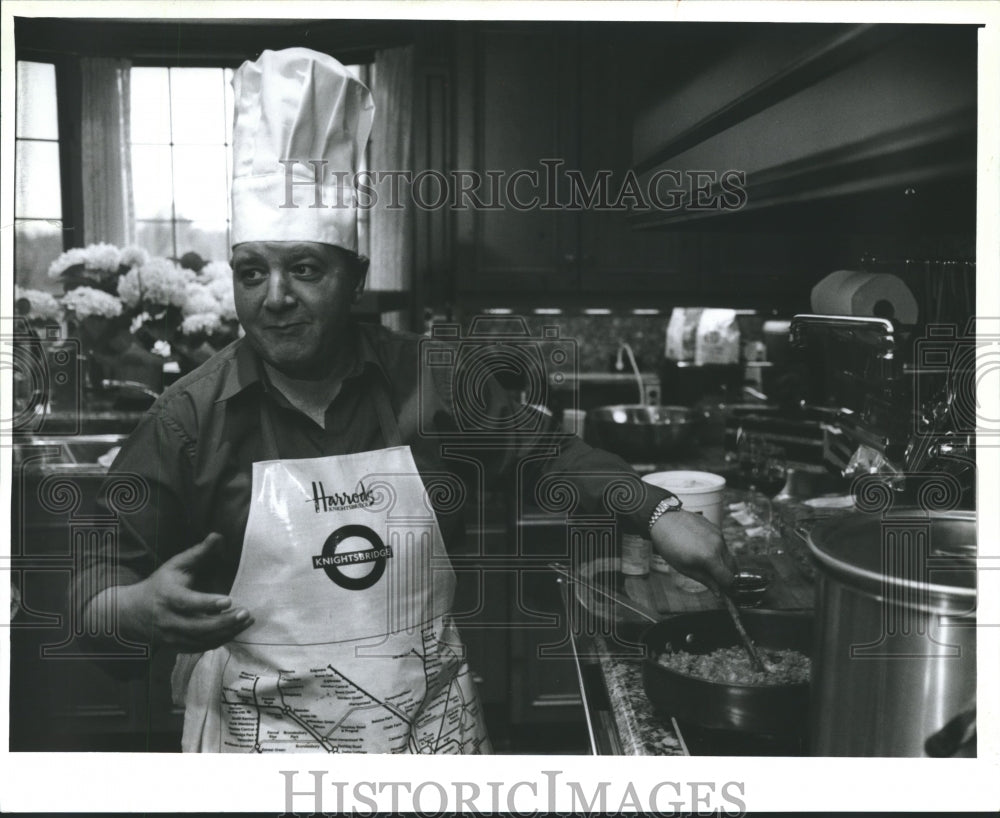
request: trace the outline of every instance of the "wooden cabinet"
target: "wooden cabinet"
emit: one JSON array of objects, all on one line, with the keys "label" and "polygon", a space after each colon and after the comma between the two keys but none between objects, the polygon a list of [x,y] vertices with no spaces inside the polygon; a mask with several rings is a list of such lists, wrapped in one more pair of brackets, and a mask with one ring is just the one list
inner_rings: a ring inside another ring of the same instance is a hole
[{"label": "wooden cabinet", "polygon": [[575,131],[572,121],[576,106],[577,84],[575,78],[576,40],[562,28],[514,25],[482,28],[458,39],[458,168],[497,178],[496,189],[481,196],[485,206],[456,211],[456,233],[458,245],[458,290],[505,292],[515,288],[545,292],[573,290],[578,282],[578,233],[576,215],[552,206],[561,191],[550,185],[551,174],[543,159],[576,164]]},{"label": "wooden cabinet", "polygon": [[30,468],[16,469],[12,490],[12,554],[16,568],[10,577],[20,592],[20,607],[11,624],[10,681],[11,685],[10,744],[13,751],[103,751],[178,750],[183,713],[171,703],[169,680],[175,654],[166,652],[144,659],[139,645],[120,645],[116,657],[99,660],[78,639],[88,628],[72,613],[71,584],[80,551],[116,535],[117,524],[93,504],[105,475],[102,469],[82,467],[69,473]]},{"label": "wooden cabinet", "polygon": [[898,192],[895,210],[904,210],[903,193],[919,196],[929,184],[975,177],[976,35],[974,27],[806,25],[751,27],[711,65],[645,101],[636,115],[634,141],[635,167],[645,181],[666,169],[687,173],[705,171],[719,176],[730,169],[745,174],[745,204],[737,210],[684,208],[635,214],[636,225],[654,227],[776,207]]},{"label": "wooden cabinet", "polygon": [[697,277],[688,275],[696,264],[702,240],[698,235],[665,236],[636,233],[629,222],[628,176],[631,166],[631,128],[634,85],[630,80],[634,58],[625,38],[608,36],[595,27],[582,24],[489,25],[469,30],[457,39],[456,167],[472,170],[485,179],[495,173],[497,196],[479,195],[487,206],[457,210],[455,216],[457,294],[494,295],[502,299],[518,295],[573,297],[620,295],[625,291],[698,292]]},{"label": "wooden cabinet", "polygon": [[632,127],[640,85],[638,74],[640,54],[635,51],[644,41],[636,41],[634,27],[626,34],[620,29],[606,30],[583,25],[579,32],[581,102],[578,108],[579,166],[584,179],[592,183],[603,175],[608,181],[607,204],[577,210],[579,234],[579,285],[581,292],[606,295],[625,292],[649,294],[667,293],[681,300],[706,294],[697,274],[706,248],[705,237],[697,233],[655,234],[635,230],[631,218],[633,204],[645,196],[639,187],[638,199],[630,195],[636,190],[632,164]]},{"label": "wooden cabinet", "polygon": [[[455,144],[448,169],[466,169],[497,180],[496,206],[452,211],[451,297],[458,302],[481,306],[545,307],[714,305],[804,311],[811,285],[832,269],[857,265],[861,255],[936,255],[950,235],[973,236],[976,194],[977,39],[975,26],[572,22],[568,23],[467,23],[455,29],[453,111],[448,132]],[[591,191],[603,176],[608,188],[596,202],[573,201],[572,175]],[[514,187],[522,200],[539,195],[533,207],[518,208],[507,203],[505,186],[520,172]],[[643,209],[627,193],[632,173],[649,206]],[[661,202],[649,201],[650,178],[667,170],[657,189]],[[736,173],[728,197],[721,178],[728,170]]]},{"label": "wooden cabinet", "polygon": [[[586,748],[585,722],[576,670],[567,639],[570,627],[556,586],[556,574],[547,566],[550,561],[566,562],[566,517],[543,520],[543,524],[520,527],[514,520],[508,491],[488,492],[481,521],[470,529],[471,544],[481,557],[471,554],[455,561],[458,582],[455,608],[456,616],[495,747],[499,752],[581,752]],[[545,729],[559,724],[559,731]]]},{"label": "wooden cabinet", "polygon": [[[579,728],[584,720],[576,665],[571,653],[568,616],[559,594],[556,573],[540,562],[512,575],[511,622],[511,683],[510,714],[512,721],[519,724],[560,723]],[[547,544],[535,543],[531,549],[533,558],[541,558],[548,550],[552,560],[566,563],[565,544],[565,524],[561,530],[554,530]]]}]

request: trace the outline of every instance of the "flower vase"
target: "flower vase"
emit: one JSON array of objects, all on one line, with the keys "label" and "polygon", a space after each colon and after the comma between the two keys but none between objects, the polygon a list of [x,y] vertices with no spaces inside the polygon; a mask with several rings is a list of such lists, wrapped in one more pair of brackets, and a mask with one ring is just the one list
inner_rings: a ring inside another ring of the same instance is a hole
[{"label": "flower vase", "polygon": [[108,331],[109,319],[101,316],[88,316],[70,322],[69,336],[76,339],[79,344],[80,371],[82,379],[80,387],[80,401],[83,408],[93,411],[101,410],[101,382],[105,376],[103,362],[99,349]]}]

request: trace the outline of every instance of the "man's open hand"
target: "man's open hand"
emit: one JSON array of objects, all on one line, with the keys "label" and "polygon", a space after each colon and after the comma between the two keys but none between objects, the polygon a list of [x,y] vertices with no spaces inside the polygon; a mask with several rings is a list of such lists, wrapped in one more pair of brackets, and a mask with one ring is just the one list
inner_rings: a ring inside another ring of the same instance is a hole
[{"label": "man's open hand", "polygon": [[231,598],[223,595],[206,593],[193,590],[196,575],[200,565],[209,560],[211,553],[222,541],[221,534],[208,534],[205,540],[169,559],[148,577],[138,583],[107,589],[91,601],[90,606],[104,604],[103,595],[113,593],[117,605],[119,633],[124,637],[138,642],[172,647],[184,652],[200,652],[223,645],[254,622],[250,612],[240,607],[233,607]]}]

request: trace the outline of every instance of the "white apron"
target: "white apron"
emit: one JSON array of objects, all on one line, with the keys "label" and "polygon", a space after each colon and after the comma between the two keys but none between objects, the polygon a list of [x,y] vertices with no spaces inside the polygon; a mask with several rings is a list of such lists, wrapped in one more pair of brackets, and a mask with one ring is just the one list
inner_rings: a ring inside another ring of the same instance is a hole
[{"label": "white apron", "polygon": [[[251,505],[240,562],[230,595],[235,605],[248,608],[255,623],[226,645],[206,653],[180,656],[173,677],[175,700],[186,704],[182,748],[186,752],[316,752],[479,753],[491,751],[473,679],[464,659],[464,649],[450,614],[455,580],[435,516],[408,445],[343,456],[280,460],[267,414],[262,411],[262,433],[275,459],[253,463]],[[376,404],[385,441],[396,444],[401,436],[386,395],[376,391]]]}]

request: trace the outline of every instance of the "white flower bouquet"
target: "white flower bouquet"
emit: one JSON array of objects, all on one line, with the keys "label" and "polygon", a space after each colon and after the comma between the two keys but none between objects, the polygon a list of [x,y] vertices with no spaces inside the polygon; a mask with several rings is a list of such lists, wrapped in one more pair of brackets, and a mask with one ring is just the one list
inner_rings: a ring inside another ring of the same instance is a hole
[{"label": "white flower bouquet", "polygon": [[80,321],[93,317],[108,318],[116,318],[122,314],[122,304],[119,299],[101,290],[85,286],[81,286],[73,289],[62,297],[62,308],[71,313]]},{"label": "white flower bouquet", "polygon": [[152,257],[141,248],[133,246],[120,249],[111,244],[102,243],[65,251],[49,267],[49,276],[61,279],[65,292],[60,301],[37,291],[23,295],[32,317],[58,315],[62,308],[95,353],[115,356],[114,348],[137,341],[148,351],[163,357],[175,357],[193,367],[237,337],[239,329],[235,309],[231,267],[225,262],[205,262],[193,254],[186,254],[182,260],[194,257],[196,272],[168,258]]},{"label": "white flower bouquet", "polygon": [[184,317],[179,331],[193,341],[200,340],[207,341],[216,347],[234,340],[239,332],[235,306],[231,269],[227,262],[210,262],[202,268],[195,281],[189,284],[186,291],[187,299],[182,311]]},{"label": "white flower bouquet", "polygon": [[182,308],[185,302],[187,285],[196,278],[194,273],[181,267],[169,259],[161,258],[152,258],[140,266],[133,267],[125,274],[118,279],[117,292],[124,305],[134,310],[140,309],[159,313],[169,307]]},{"label": "white flower bouquet", "polygon": [[196,281],[188,284],[185,293],[185,302],[182,307],[182,315],[186,317],[204,313],[210,313],[218,315],[221,313],[221,304],[213,291],[203,283]]},{"label": "white flower bouquet", "polygon": [[195,273],[166,258],[151,258],[141,265],[133,267],[119,279],[117,290],[123,304],[133,316],[131,331],[147,349],[167,358],[172,354],[172,346],[189,300],[197,294],[193,292]]},{"label": "white flower bouquet", "polygon": [[206,282],[216,281],[222,279],[231,284],[232,278],[232,270],[228,262],[222,261],[216,262],[209,262],[203,266],[198,275],[199,280]]},{"label": "white flower bouquet", "polygon": [[63,317],[63,308],[59,301],[50,293],[35,289],[28,289],[15,286],[15,302],[18,313],[33,324],[46,324],[59,323]]},{"label": "white flower bouquet", "polygon": [[210,336],[223,332],[223,327],[222,322],[218,314],[213,312],[202,312],[187,316],[183,319],[180,330],[183,335],[192,336],[202,335],[206,336]]},{"label": "white flower bouquet", "polygon": [[132,267],[146,263],[149,257],[145,250],[136,246],[129,246],[122,249],[108,243],[98,243],[82,248],[73,248],[61,254],[49,267],[48,274],[51,278],[60,278],[66,291],[79,286],[88,286],[102,290],[112,295],[116,293],[118,278]]}]

